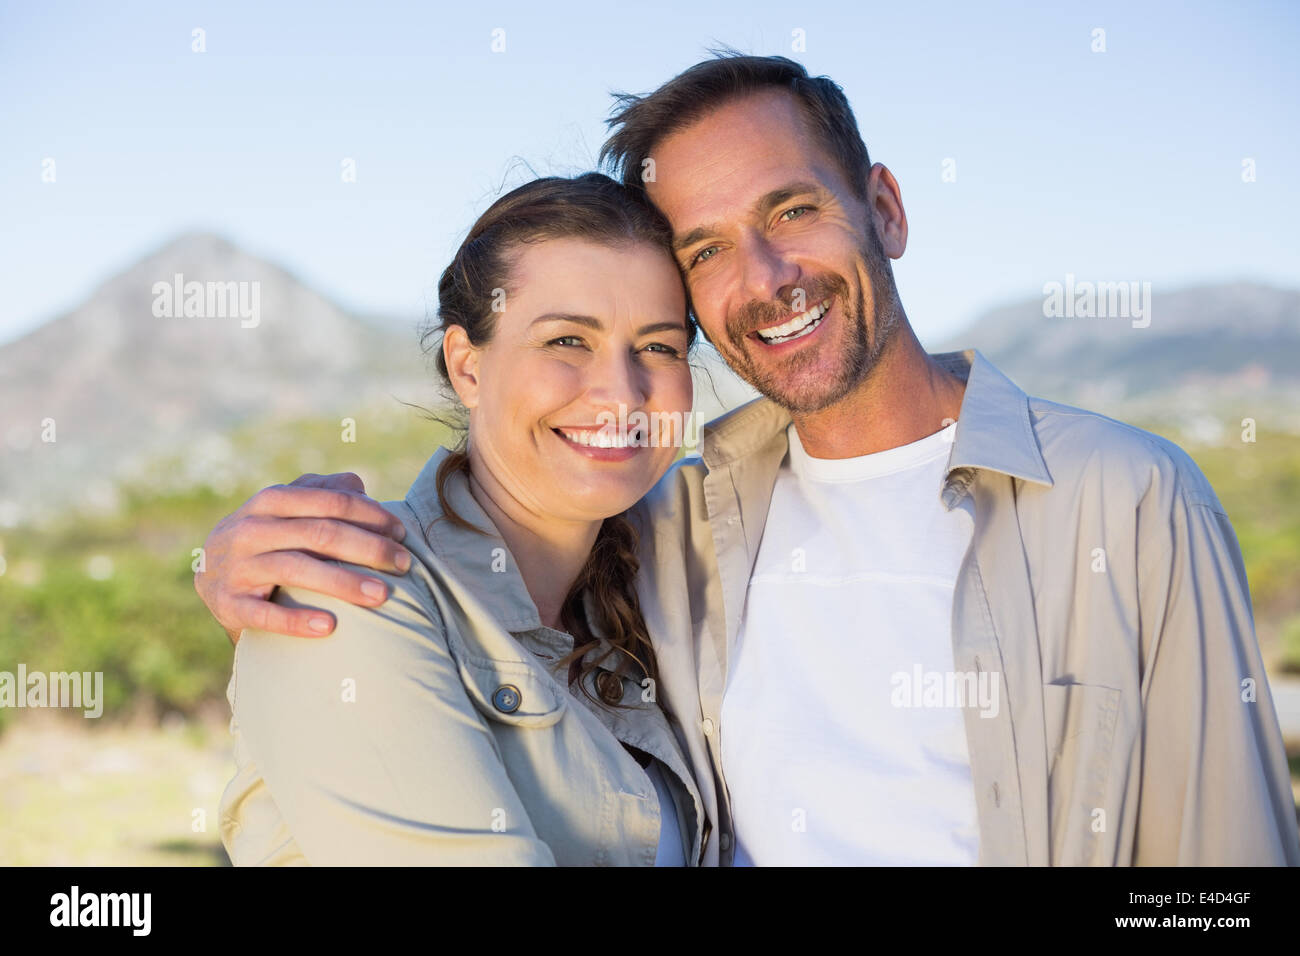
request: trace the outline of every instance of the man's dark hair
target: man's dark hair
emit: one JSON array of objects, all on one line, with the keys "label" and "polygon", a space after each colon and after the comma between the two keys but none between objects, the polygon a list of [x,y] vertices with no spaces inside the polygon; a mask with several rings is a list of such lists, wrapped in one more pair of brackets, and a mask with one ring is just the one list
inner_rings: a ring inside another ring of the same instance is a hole
[{"label": "man's dark hair", "polygon": [[734,98],[774,88],[789,91],[796,99],[809,126],[825,150],[837,163],[857,198],[866,199],[866,177],[872,165],[852,111],[841,88],[825,76],[810,77],[802,65],[782,56],[751,56],[726,48],[710,51],[714,58],[697,63],[645,96],[615,92],[615,113],[605,124],[613,131],[600,150],[599,161],[629,188],[643,189],[643,163],[663,139]]}]

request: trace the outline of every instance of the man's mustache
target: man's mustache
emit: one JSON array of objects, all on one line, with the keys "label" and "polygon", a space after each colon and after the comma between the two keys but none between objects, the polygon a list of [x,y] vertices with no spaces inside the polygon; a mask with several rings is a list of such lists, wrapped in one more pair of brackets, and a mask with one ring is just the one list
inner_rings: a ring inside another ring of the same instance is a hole
[{"label": "man's mustache", "polygon": [[785,302],[766,302],[754,300],[737,309],[728,325],[728,334],[737,345],[752,332],[788,321],[818,304],[831,298],[839,296],[841,302],[847,302],[847,284],[842,281],[825,280],[815,284],[797,287],[795,291],[803,290],[802,308],[795,309],[793,292],[789,305]]}]

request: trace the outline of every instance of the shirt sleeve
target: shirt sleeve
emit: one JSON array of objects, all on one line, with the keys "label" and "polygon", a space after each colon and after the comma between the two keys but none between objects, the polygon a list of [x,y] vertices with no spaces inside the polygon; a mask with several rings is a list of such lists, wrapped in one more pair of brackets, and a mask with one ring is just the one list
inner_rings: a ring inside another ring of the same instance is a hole
[{"label": "shirt sleeve", "polygon": [[467,694],[436,610],[405,577],[384,576],[393,593],[381,608],[362,608],[322,595],[282,587],[276,603],[326,609],[338,619],[334,633],[324,638],[295,638],[248,629],[237,646],[232,700],[236,726],[289,830],[309,862],[316,865],[554,865],[553,853],[535,832],[524,805],[507,774],[494,734]]},{"label": "shirt sleeve", "polygon": [[1165,509],[1148,556],[1138,555],[1145,574],[1140,588],[1143,628],[1155,627],[1143,682],[1142,773],[1133,860],[1136,865],[1300,865],[1300,843],[1285,751],[1256,637],[1244,564],[1232,525],[1199,471],[1200,489],[1176,488],[1171,509]]}]

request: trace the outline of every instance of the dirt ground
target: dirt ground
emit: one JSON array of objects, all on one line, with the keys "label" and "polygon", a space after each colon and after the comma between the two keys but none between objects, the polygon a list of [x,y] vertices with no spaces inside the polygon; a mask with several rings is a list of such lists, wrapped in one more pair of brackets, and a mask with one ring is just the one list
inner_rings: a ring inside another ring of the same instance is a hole
[{"label": "dirt ground", "polygon": [[[217,828],[217,810],[221,793],[234,771],[226,722],[215,717],[191,722],[177,717],[130,726],[95,726],[46,711],[27,714],[7,727],[0,739],[0,865],[38,866],[101,865],[229,866]],[[1300,805],[1300,762],[1294,738],[1290,742],[1293,790]]]},{"label": "dirt ground", "polygon": [[0,741],[0,865],[136,865],[229,866],[219,835],[216,812],[223,788],[235,771],[226,724],[220,721],[188,722],[176,717],[153,726],[88,727],[71,719],[38,713],[10,723]]}]

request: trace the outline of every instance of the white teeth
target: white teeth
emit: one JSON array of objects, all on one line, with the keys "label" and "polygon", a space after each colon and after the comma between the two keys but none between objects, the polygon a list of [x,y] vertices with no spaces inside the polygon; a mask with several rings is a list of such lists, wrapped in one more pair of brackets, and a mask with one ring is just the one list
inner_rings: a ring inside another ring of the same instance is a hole
[{"label": "white teeth", "polygon": [[639,433],[635,432],[625,433],[617,433],[604,429],[593,431],[589,430],[565,429],[557,429],[565,438],[573,443],[589,447],[610,448],[624,448],[632,444]]},{"label": "white teeth", "polygon": [[783,324],[769,329],[758,330],[758,334],[764,341],[773,342],[796,338],[811,331],[829,308],[829,299]]}]

